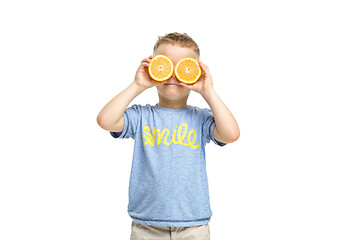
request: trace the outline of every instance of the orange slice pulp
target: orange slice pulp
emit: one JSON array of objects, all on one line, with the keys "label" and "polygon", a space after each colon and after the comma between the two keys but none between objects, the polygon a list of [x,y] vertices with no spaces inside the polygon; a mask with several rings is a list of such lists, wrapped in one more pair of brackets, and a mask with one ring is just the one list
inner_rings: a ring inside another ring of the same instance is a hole
[{"label": "orange slice pulp", "polygon": [[157,55],[153,58],[152,58],[148,67],[148,71],[151,78],[159,82],[164,81],[168,79],[172,76],[174,68],[172,62],[167,56],[159,54],[161,55]]},{"label": "orange slice pulp", "polygon": [[186,57],[181,59],[177,62],[177,63],[175,67],[175,74],[178,80],[186,84],[192,84],[194,83],[200,78],[201,74],[201,69],[199,63],[196,59],[190,57]]}]

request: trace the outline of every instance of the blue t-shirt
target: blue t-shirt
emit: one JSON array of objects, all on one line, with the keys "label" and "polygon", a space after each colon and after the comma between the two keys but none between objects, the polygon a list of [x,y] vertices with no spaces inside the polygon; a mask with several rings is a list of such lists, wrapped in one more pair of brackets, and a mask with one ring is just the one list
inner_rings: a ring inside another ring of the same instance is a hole
[{"label": "blue t-shirt", "polygon": [[191,106],[179,109],[173,109],[148,105],[144,106],[134,105],[125,110],[123,115],[124,121],[124,127],[122,132],[109,132],[114,138],[133,138],[135,142],[129,186],[129,196],[128,213],[135,222],[146,225],[186,227],[207,224],[210,220],[212,213],[210,206],[205,157],[205,144],[212,141],[221,146],[226,145],[215,140],[213,134],[215,122],[211,109],[202,109]]}]

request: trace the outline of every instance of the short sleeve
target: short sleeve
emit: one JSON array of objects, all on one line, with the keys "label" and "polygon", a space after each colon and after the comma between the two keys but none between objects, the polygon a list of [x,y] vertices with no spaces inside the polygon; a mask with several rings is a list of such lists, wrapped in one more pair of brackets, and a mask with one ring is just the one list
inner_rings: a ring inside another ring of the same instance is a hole
[{"label": "short sleeve", "polygon": [[218,141],[215,139],[213,134],[216,123],[212,112],[210,109],[205,109],[203,113],[203,125],[202,132],[205,139],[205,143],[209,143],[211,139],[214,143],[220,146],[224,146],[227,144],[219,141]]},{"label": "short sleeve", "polygon": [[125,110],[123,114],[124,122],[123,132],[110,132],[111,136],[115,138],[130,138],[130,137],[134,139],[135,137],[137,126],[138,123],[141,118],[141,105],[133,105]]}]

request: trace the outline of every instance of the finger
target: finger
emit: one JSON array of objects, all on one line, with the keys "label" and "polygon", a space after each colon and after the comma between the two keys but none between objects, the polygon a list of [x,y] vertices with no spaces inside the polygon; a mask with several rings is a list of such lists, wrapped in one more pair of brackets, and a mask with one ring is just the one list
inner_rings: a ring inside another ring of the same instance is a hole
[{"label": "finger", "polygon": [[150,63],[150,62],[152,59],[152,57],[153,59],[155,55],[152,55],[147,58],[143,60],[147,61],[146,62]]},{"label": "finger", "polygon": [[151,59],[156,55],[152,55],[147,58],[145,58],[140,62],[146,62],[150,63]]},{"label": "finger", "polygon": [[141,63],[138,68],[137,71],[138,72],[139,72],[146,73],[144,72],[148,73],[148,68],[149,64],[147,63]]},{"label": "finger", "polygon": [[150,64],[147,62],[142,62],[141,65],[143,67],[148,67]]},{"label": "finger", "polygon": [[142,60],[142,64],[144,61],[146,63],[150,63],[151,59],[147,58],[146,58]]},{"label": "finger", "polygon": [[202,72],[208,72],[209,71],[208,66],[203,63],[204,62],[199,61],[201,69],[204,71]]},{"label": "finger", "polygon": [[205,68],[206,66],[203,62],[199,60],[200,65]]}]

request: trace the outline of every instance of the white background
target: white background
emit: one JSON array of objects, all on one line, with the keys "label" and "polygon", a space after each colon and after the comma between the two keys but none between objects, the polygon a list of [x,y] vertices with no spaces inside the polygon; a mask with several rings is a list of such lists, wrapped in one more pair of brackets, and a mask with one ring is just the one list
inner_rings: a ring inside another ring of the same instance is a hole
[{"label": "white background", "polygon": [[[213,215],[210,224],[212,240],[232,239],[237,240],[360,239],[360,207],[359,98],[360,63],[359,8],[354,1],[322,1],[318,0],[288,1],[154,1],[82,1],[78,0],[48,1],[14,1],[1,1],[0,8],[0,94],[1,114],[0,135],[1,139],[0,192],[0,239],[70,239],[129,239],[131,220],[127,214],[128,188],[133,144],[133,140],[116,140],[97,125],[96,117],[103,106],[131,83],[141,59],[150,55],[158,36],[171,32],[184,32],[193,37],[200,47],[202,61],[209,66],[214,80],[214,88],[236,118],[242,132],[238,141],[221,148],[212,143],[207,146],[207,166]],[[157,103],[156,89],[151,89],[134,99],[133,104]],[[208,107],[199,94],[192,93],[188,103],[202,107]]]}]

